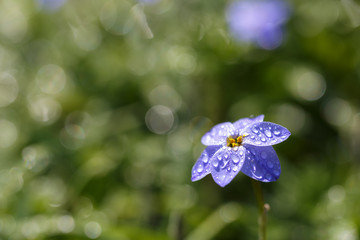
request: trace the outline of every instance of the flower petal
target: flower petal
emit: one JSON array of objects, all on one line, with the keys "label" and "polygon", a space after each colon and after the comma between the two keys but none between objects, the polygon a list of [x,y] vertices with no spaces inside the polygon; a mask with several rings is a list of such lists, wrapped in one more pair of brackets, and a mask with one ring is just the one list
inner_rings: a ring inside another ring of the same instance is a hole
[{"label": "flower petal", "polygon": [[192,175],[191,179],[192,181],[196,181],[201,179],[210,173],[210,161],[216,151],[217,151],[223,146],[219,145],[214,145],[216,146],[210,146],[205,149],[197,161],[194,165],[192,169]]},{"label": "flower petal", "polygon": [[272,146],[261,147],[250,145],[243,146],[246,148],[245,161],[241,170],[245,174],[250,177],[256,180],[264,182],[270,182],[275,181],[279,178],[281,171],[280,163],[276,153]]},{"label": "flower petal", "polygon": [[224,122],[226,123],[221,123],[216,125],[208,132],[202,137],[201,141],[203,144],[208,146],[213,145],[218,145],[222,144],[226,142],[226,138],[231,135],[235,135],[236,132],[234,127],[233,127],[232,123],[228,122]]},{"label": "flower petal", "polygon": [[258,116],[257,116],[253,118],[244,118],[240,119],[237,121],[233,123],[234,128],[237,129],[242,129],[250,124],[258,122],[262,122],[264,118],[264,115],[260,115]]},{"label": "flower petal", "polygon": [[242,167],[245,159],[245,147],[241,146],[237,148],[232,148],[224,147],[216,152],[211,160],[211,173],[214,180],[219,186],[223,187],[230,183],[234,177],[238,174]]},{"label": "flower petal", "polygon": [[242,134],[248,135],[243,139],[243,144],[248,144],[258,146],[268,146],[272,145],[277,144],[287,139],[291,134],[286,128],[276,124],[269,122],[259,122],[249,125]]}]

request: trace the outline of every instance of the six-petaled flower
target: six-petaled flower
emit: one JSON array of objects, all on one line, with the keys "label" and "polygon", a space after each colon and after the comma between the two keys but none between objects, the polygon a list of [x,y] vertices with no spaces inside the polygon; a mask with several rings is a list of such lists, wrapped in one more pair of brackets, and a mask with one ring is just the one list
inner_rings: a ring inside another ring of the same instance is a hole
[{"label": "six-petaled flower", "polygon": [[276,181],[279,177],[281,172],[280,163],[276,153],[271,145],[277,144],[287,139],[291,134],[285,127],[269,122],[263,122],[264,114],[253,118],[247,118],[241,119],[233,123],[227,122],[216,125],[202,137],[201,142],[207,146],[193,167],[192,172],[192,181],[196,181],[201,179],[210,173],[217,184],[223,187],[232,181],[239,171],[256,180],[264,182]]}]

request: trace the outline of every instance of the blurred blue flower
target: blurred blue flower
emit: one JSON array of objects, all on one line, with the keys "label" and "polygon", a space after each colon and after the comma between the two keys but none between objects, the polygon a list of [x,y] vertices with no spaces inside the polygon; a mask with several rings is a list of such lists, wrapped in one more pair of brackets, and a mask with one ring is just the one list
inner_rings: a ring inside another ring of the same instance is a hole
[{"label": "blurred blue flower", "polygon": [[151,5],[155,4],[159,2],[159,0],[138,0],[139,2],[147,5]]},{"label": "blurred blue flower", "polygon": [[230,31],[236,39],[242,42],[253,42],[265,49],[274,49],[281,45],[283,38],[282,26],[287,20],[289,16],[289,8],[287,4],[280,0],[247,0],[243,1],[235,1],[228,6],[226,13]]},{"label": "blurred blue flower", "polygon": [[253,118],[247,118],[241,119],[233,123],[227,122],[216,125],[202,137],[201,142],[208,147],[203,152],[192,168],[192,181],[196,181],[201,179],[210,173],[217,184],[223,187],[231,182],[233,178],[237,175],[239,171],[256,180],[267,182],[276,181],[279,177],[281,172],[280,163],[276,153],[271,145],[277,144],[287,139],[291,133],[285,128],[279,125],[269,122],[263,122],[264,114]]},{"label": "blurred blue flower", "polygon": [[52,12],[52,11],[56,11],[62,7],[65,4],[66,0],[37,0],[37,1],[41,8],[45,9],[44,10]]}]

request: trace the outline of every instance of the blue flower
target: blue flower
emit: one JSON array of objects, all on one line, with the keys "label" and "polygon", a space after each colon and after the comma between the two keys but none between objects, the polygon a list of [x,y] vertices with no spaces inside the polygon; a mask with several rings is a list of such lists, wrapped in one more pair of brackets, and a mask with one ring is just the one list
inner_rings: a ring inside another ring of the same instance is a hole
[{"label": "blue flower", "polygon": [[51,11],[56,11],[62,7],[65,4],[66,0],[37,0],[38,4],[47,11],[53,12]]},{"label": "blue flower", "polygon": [[140,2],[146,5],[153,5],[159,2],[159,0],[137,0]]},{"label": "blue flower", "polygon": [[287,4],[280,0],[247,0],[243,1],[235,1],[228,6],[226,13],[230,31],[236,39],[242,42],[253,42],[265,49],[274,49],[281,45],[283,38],[282,26],[287,20],[289,16],[289,9]]},{"label": "blue flower", "polygon": [[233,123],[227,122],[216,125],[202,137],[201,142],[208,147],[203,152],[195,164],[192,169],[192,181],[196,181],[201,179],[210,173],[217,184],[223,187],[230,183],[239,171],[256,180],[264,182],[269,182],[276,181],[279,177],[281,172],[280,163],[276,153],[272,146],[286,140],[291,134],[285,127],[269,122],[263,122],[264,114],[253,118],[243,118]]}]

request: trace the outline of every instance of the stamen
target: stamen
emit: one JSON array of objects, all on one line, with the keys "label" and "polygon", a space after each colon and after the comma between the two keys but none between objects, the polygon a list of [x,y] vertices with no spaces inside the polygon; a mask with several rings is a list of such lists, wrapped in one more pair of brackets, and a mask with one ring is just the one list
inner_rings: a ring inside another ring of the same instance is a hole
[{"label": "stamen", "polygon": [[241,146],[243,140],[243,136],[244,137],[246,136],[245,135],[236,137],[231,136],[227,138],[227,146],[233,148],[233,147],[237,147]]}]

